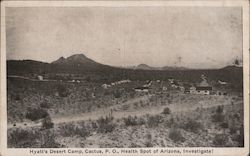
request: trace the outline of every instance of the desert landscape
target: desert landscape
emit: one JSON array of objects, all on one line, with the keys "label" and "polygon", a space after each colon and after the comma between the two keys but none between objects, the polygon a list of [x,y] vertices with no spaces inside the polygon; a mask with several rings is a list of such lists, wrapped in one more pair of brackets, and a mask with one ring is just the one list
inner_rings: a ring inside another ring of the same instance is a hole
[{"label": "desert landscape", "polygon": [[98,148],[191,147],[244,147],[244,136],[248,136],[244,130],[243,76],[248,74],[243,72],[243,53],[246,47],[243,35],[243,11],[239,4],[235,6],[228,3],[203,5],[199,2],[194,5],[186,5],[164,2],[148,2],[130,2],[126,3],[122,2],[91,3],[78,5],[69,5],[63,2],[58,5],[54,2],[49,5],[18,7],[16,4],[10,7],[5,7],[5,27],[6,47],[6,64],[7,72],[2,71],[6,78],[7,94],[7,148],[85,148],[89,150]]},{"label": "desert landscape", "polygon": [[[87,148],[93,147],[97,148],[112,147],[128,148],[145,147],[240,147],[244,146],[243,116],[242,67],[233,65],[220,69],[209,70],[175,69],[162,70],[138,69],[126,69],[102,65],[88,58],[82,54],[77,54],[67,58],[61,58],[54,62],[50,63],[31,61],[8,61],[7,89],[8,115],[8,148],[23,148],[27,147],[42,148],[76,147]],[[200,85],[205,85],[208,89],[198,90]],[[87,69],[79,72],[78,68]],[[95,69],[102,69],[101,72]]]}]

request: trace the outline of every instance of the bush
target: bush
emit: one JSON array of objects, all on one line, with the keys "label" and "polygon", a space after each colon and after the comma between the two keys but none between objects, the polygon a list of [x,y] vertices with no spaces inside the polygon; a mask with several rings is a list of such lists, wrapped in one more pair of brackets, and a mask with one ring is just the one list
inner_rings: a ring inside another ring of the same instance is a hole
[{"label": "bush", "polygon": [[180,126],[185,130],[195,133],[197,133],[204,128],[202,124],[201,123],[191,119],[187,119],[189,120]]},{"label": "bush", "polygon": [[182,135],[180,130],[176,128],[171,128],[173,129],[170,129],[169,135],[168,135],[170,139],[174,141],[175,142],[181,142],[185,141],[185,139]]},{"label": "bush", "polygon": [[232,140],[234,140],[234,141],[238,142],[238,147],[243,147],[244,145],[244,128],[242,125],[239,130],[240,133],[233,136]]},{"label": "bush", "polygon": [[42,102],[40,105],[41,108],[45,108],[46,109],[50,108],[50,105],[46,102]]},{"label": "bush", "polygon": [[121,92],[117,90],[116,89],[113,93],[113,94],[115,98],[120,98],[121,96]]},{"label": "bush", "polygon": [[212,122],[223,122],[225,118],[226,117],[222,114],[221,114],[215,113],[217,114],[212,115]]},{"label": "bush", "polygon": [[83,124],[82,127],[77,126],[71,123],[70,124],[66,124],[62,125],[58,128],[60,128],[60,134],[65,137],[70,137],[78,135],[82,137],[85,137],[89,135],[89,132]]},{"label": "bush", "polygon": [[159,123],[162,123],[163,122],[162,117],[163,116],[157,115],[153,116],[149,116],[147,121],[147,125],[150,127],[155,127],[159,125]]},{"label": "bush", "polygon": [[19,94],[15,94],[17,95],[13,95],[14,100],[18,101],[22,99],[21,98]]},{"label": "bush", "polygon": [[48,129],[53,128],[54,124],[51,120],[52,119],[48,116],[49,117],[44,118],[42,122],[42,126],[44,129]]},{"label": "bush", "polygon": [[31,108],[29,109],[28,109],[26,114],[26,118],[31,120],[34,121],[44,118],[47,118],[45,117],[49,116],[48,112],[45,110],[41,108]]},{"label": "bush", "polygon": [[224,147],[228,141],[228,136],[224,134],[218,134],[214,137],[213,144],[217,147]]},{"label": "bush", "polygon": [[57,90],[60,97],[67,97],[69,93],[68,92],[68,91],[64,85],[63,84],[59,84],[58,86],[57,84]]},{"label": "bush", "polygon": [[224,129],[230,128],[229,127],[228,123],[224,122],[220,124],[220,127]]},{"label": "bush", "polygon": [[162,113],[163,114],[170,114],[171,112],[171,110],[167,107],[165,108],[164,109]]},{"label": "bush", "polygon": [[132,126],[141,125],[145,124],[145,120],[144,122],[143,118],[137,118],[137,116],[132,117],[130,116],[126,117],[128,118],[123,118],[123,120],[126,126]]},{"label": "bush", "polygon": [[19,129],[19,128],[12,131],[8,130],[8,142],[7,140],[8,147],[13,148],[11,147],[18,148],[28,148],[36,146],[37,142],[37,139],[39,139],[39,134],[36,132],[27,130]]},{"label": "bush", "polygon": [[104,118],[102,117],[97,120],[98,126],[98,127],[97,131],[101,133],[108,133],[113,131],[115,127],[115,124],[112,122],[113,118],[114,117],[108,117]]},{"label": "bush", "polygon": [[43,135],[43,142],[41,146],[41,148],[59,148],[63,146],[61,145],[55,141],[55,135],[53,134],[49,131],[44,134]]},{"label": "bush", "polygon": [[223,113],[223,106],[218,106],[216,110],[216,113],[220,114]]}]

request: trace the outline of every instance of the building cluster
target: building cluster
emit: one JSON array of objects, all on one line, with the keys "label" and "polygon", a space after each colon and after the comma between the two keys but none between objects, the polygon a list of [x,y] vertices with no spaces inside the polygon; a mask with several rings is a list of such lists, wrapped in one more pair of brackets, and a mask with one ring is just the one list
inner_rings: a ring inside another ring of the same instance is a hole
[{"label": "building cluster", "polygon": [[[163,93],[167,91],[168,90],[178,90],[184,93],[189,94],[209,95],[227,95],[227,93],[226,91],[222,91],[219,89],[218,88],[216,89],[210,84],[208,82],[205,76],[203,75],[202,74],[201,79],[203,81],[195,83],[181,82],[177,81],[173,78],[169,78],[168,81],[164,81],[156,80],[154,84],[153,81],[148,81],[148,83],[140,87],[137,87],[133,89],[137,92],[146,92]],[[226,82],[222,81],[218,81],[218,84],[223,85],[229,84]],[[154,86],[158,84],[158,87]],[[153,86],[152,84],[153,82]]]},{"label": "building cluster", "polygon": [[126,80],[122,80],[114,82],[113,82],[110,84],[102,84],[102,88],[106,89],[111,87],[114,86],[127,83],[131,82],[131,80],[127,79]]}]

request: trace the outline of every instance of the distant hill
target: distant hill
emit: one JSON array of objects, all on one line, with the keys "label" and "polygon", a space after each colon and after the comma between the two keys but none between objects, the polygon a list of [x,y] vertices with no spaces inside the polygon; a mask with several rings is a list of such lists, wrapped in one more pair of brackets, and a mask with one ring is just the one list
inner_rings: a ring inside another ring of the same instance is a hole
[{"label": "distant hill", "polygon": [[89,72],[97,72],[115,70],[119,69],[120,68],[113,67],[106,65],[101,64],[94,61],[82,54],[77,54],[71,56],[67,58],[61,57],[57,60],[50,63],[41,62],[32,60],[8,60],[7,63],[7,73],[10,74],[27,74],[31,73],[35,74],[48,73],[62,73],[77,74]]},{"label": "distant hill", "polygon": [[188,68],[182,67],[173,67],[169,66],[165,66],[160,69],[162,70],[190,70]]},{"label": "distant hill", "polygon": [[101,81],[105,82],[110,81],[125,79],[138,80],[154,80],[152,79],[167,80],[171,77],[181,81],[200,82],[200,76],[204,74],[208,79],[216,82],[219,80],[225,81],[234,84],[235,87],[242,88],[243,82],[243,68],[238,66],[227,66],[223,68],[219,69],[189,69],[181,67],[165,67],[159,68],[151,67],[145,64],[141,64],[134,68],[128,68],[114,67],[106,65],[96,62],[82,54],[78,54],[65,58],[61,57],[55,61],[49,63],[31,60],[7,60],[7,75],[17,75],[44,74],[55,76],[57,74],[77,74],[88,79],[92,81]]},{"label": "distant hill", "polygon": [[182,67],[171,66],[157,67],[152,67],[146,64],[139,64],[139,65],[134,68],[134,69],[141,70],[165,70],[169,71],[178,70],[190,70],[188,68]]},{"label": "distant hill", "polygon": [[139,64],[139,65],[134,68],[134,69],[141,70],[158,70],[156,68],[148,66],[149,65],[143,64]]},{"label": "distant hill", "polygon": [[82,64],[99,64],[97,63],[91,59],[90,59],[83,54],[76,54],[74,55],[73,55],[67,58],[61,57],[57,60],[51,63],[54,64],[62,64],[67,65]]}]

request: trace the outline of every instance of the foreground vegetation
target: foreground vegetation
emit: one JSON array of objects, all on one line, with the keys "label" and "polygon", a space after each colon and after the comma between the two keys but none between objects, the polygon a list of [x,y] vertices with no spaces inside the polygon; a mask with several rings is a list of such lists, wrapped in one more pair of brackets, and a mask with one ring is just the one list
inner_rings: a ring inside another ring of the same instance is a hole
[{"label": "foreground vegetation", "polygon": [[242,122],[242,108],[230,105],[226,107],[219,106],[214,108],[204,109],[201,108],[194,112],[176,113],[167,113],[164,109],[161,114],[154,115],[130,116],[120,119],[116,119],[111,115],[94,120],[83,121],[59,124],[54,126],[47,126],[45,122],[41,127],[25,128],[27,129],[17,128],[12,128],[8,130],[8,147],[26,148],[31,147],[47,148],[51,147],[55,148],[66,147],[128,147],[132,148],[137,147],[242,147],[244,144],[244,135]]}]

